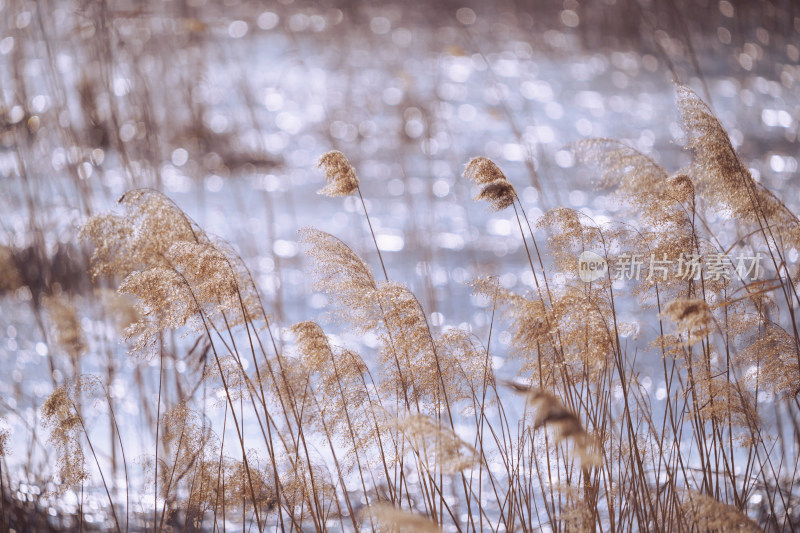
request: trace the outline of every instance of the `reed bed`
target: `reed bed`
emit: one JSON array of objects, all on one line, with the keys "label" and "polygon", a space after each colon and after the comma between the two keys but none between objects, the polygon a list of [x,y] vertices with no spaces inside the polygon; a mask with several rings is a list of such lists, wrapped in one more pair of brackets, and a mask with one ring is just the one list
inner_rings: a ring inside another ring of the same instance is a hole
[{"label": "reed bed", "polygon": [[[341,239],[317,228],[300,229],[317,291],[326,293],[339,320],[358,335],[374,335],[378,348],[367,354],[337,343],[313,320],[289,326],[290,343],[277,342],[268,309],[245,263],[227,243],[206,233],[175,204],[156,190],[131,190],[119,200],[120,212],[90,216],[81,233],[93,246],[92,273],[96,279],[118,279],[117,294],[134,305],[123,334],[132,356],[159,367],[155,441],[141,480],[152,479],[152,517],[147,520],[147,502],[113,497],[85,420],[101,404],[116,437],[122,433],[103,376],[80,373],[79,357],[86,349],[70,303],[52,297],[45,304],[57,328],[57,342],[73,361],[70,376],[43,403],[41,414],[58,458],[57,490],[79,492],[96,474],[105,490],[112,529],[177,527],[200,530],[224,528],[232,515],[256,530],[358,530],[420,528],[425,530],[790,531],[797,527],[798,393],[800,351],[794,318],[798,294],[785,256],[800,240],[800,220],[776,197],[754,180],[707,105],[689,87],[677,86],[677,101],[693,156],[692,166],[671,174],[647,156],[616,140],[582,140],[572,147],[577,157],[599,168],[604,185],[640,216],[638,223],[597,223],[573,209],[558,208],[531,222],[512,182],[492,160],[479,156],[466,164],[464,175],[493,210],[513,209],[536,288],[526,295],[508,291],[492,275],[472,281],[473,290],[491,303],[491,326],[485,339],[460,328],[434,328],[417,296],[392,278],[377,245],[379,275]],[[654,394],[641,378],[630,325],[619,320],[619,302],[631,298],[658,332],[645,340],[662,367],[665,387]],[[328,183],[319,193],[330,196],[357,195],[369,220],[355,169],[340,151],[319,158]],[[521,381],[498,380],[492,362],[492,335],[508,330]],[[685,266],[685,271],[613,276],[626,257],[648,257]],[[166,364],[181,344],[170,338],[177,332],[192,339],[203,366],[180,372]],[[596,280],[580,278],[578,255],[590,249],[610,265]],[[738,234],[726,235],[703,215],[710,209],[728,209],[736,219]],[[744,270],[732,260],[739,253],[764,259]],[[111,442],[128,476],[124,440]],[[549,242],[538,244],[534,227],[546,228]],[[690,262],[702,259],[707,271],[689,269]],[[209,397],[217,399],[215,410],[205,411]],[[731,267],[713,271],[711,260]],[[169,396],[163,383],[176,383]]]},{"label": "reed bed", "polygon": [[[797,255],[800,244],[800,220],[781,190],[771,191],[733,146],[738,146],[711,108],[711,96],[688,33],[660,49],[674,79],[695,75],[693,87],[675,82],[675,115],[683,131],[685,155],[664,161],[621,139],[584,137],[559,150],[565,172],[592,173],[610,208],[599,216],[569,206],[543,210],[549,157],[531,153],[511,172],[477,152],[457,161],[464,213],[504,213],[519,253],[470,265],[477,275],[465,283],[481,319],[474,324],[445,322],[431,271],[418,267],[415,280],[401,254],[388,252],[378,203],[361,183],[358,159],[349,160],[333,125],[325,135],[328,148],[306,172],[333,211],[345,205],[348,219],[363,226],[364,240],[351,243],[329,227],[293,227],[303,251],[303,282],[322,304],[292,324],[305,294],[292,293],[282,271],[294,256],[209,231],[163,190],[181,188],[182,178],[215,183],[240,171],[264,176],[282,165],[256,107],[252,88],[243,81],[236,94],[244,111],[231,119],[249,134],[240,136],[206,108],[190,80],[175,76],[175,94],[158,95],[144,73],[172,76],[167,64],[151,61],[161,47],[178,43],[189,72],[205,76],[203,58],[214,50],[202,36],[219,30],[237,40],[249,31],[241,5],[224,29],[207,27],[216,8],[188,2],[179,18],[167,8],[144,26],[139,14],[109,10],[105,2],[83,7],[91,67],[65,83],[56,51],[45,49],[44,76],[62,106],[70,109],[68,82],[78,87],[79,121],[31,106],[4,110],[2,138],[21,185],[16,199],[26,206],[30,243],[12,236],[0,249],[0,294],[31,311],[31,358],[47,372],[26,390],[17,364],[0,405],[0,531],[446,531],[651,532],[795,531],[800,529],[800,348]],[[16,30],[44,32],[60,16],[32,18],[38,11],[17,5]],[[477,46],[470,31],[475,11],[443,7],[463,28],[463,41]],[[432,108],[421,105],[403,119],[404,142],[415,139],[413,123],[423,123]],[[38,159],[55,146],[53,160],[69,181],[44,175]],[[117,45],[135,73],[121,81],[112,47],[97,47],[97,41]],[[424,220],[425,202],[409,193],[404,197],[412,221]],[[338,25],[343,12],[333,8],[318,20],[306,15],[303,24]],[[434,241],[424,221],[406,237],[417,246]],[[263,209],[272,218],[275,184],[261,186]],[[521,270],[529,283],[508,288],[504,275]],[[498,103],[514,135],[525,144],[510,109]],[[557,12],[566,25],[580,11],[577,3]],[[22,54],[20,45],[0,38],[0,52]],[[277,242],[277,221],[266,221],[266,241]],[[429,131],[424,143],[429,165],[436,135]],[[25,74],[14,78],[15,92],[26,92]],[[426,249],[423,263],[429,270],[439,257]],[[6,343],[26,342],[12,325]],[[747,6],[723,2],[720,16]],[[78,234],[52,223],[60,214]],[[264,14],[255,24],[264,29],[275,21]],[[92,173],[113,173],[92,185]],[[267,262],[274,277],[265,276],[259,256]],[[44,197],[64,202],[47,210]],[[331,123],[341,110],[323,110]],[[679,48],[685,65],[671,63]],[[136,99],[122,105],[111,94]],[[542,203],[525,200],[530,189]],[[680,5],[668,10],[681,21]]]}]

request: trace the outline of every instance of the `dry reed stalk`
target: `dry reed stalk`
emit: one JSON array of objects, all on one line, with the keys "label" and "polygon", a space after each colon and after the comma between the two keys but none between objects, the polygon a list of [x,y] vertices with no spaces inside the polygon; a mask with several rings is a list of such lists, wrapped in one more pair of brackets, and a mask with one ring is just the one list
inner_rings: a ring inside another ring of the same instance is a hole
[{"label": "dry reed stalk", "polygon": [[[554,209],[532,225],[512,184],[495,163],[483,156],[469,161],[465,173],[494,211],[513,207],[534,282],[532,295],[516,295],[491,278],[477,279],[472,287],[492,301],[491,336],[497,308],[509,322],[510,351],[522,359],[521,373],[531,384],[515,387],[527,395],[533,414],[513,419],[491,369],[491,337],[483,349],[469,335],[455,331],[435,334],[418,299],[406,286],[389,281],[355,171],[341,152],[329,152],[320,159],[328,183],[320,193],[335,196],[359,194],[386,280],[378,284],[364,261],[337,237],[311,228],[301,232],[315,266],[316,287],[329,294],[353,332],[377,337],[381,364],[370,369],[371,358],[334,345],[315,322],[293,325],[300,357],[280,352],[252,276],[230,247],[209,237],[168,199],[152,191],[133,191],[122,197],[124,214],[92,217],[82,232],[96,243],[93,274],[121,277],[120,291],[137,299],[137,315],[125,332],[135,352],[167,360],[164,337],[176,329],[199,335],[214,359],[202,378],[224,398],[225,418],[232,417],[242,458],[230,461],[211,442],[195,438],[185,405],[179,404],[155,422],[157,441],[169,441],[167,459],[155,460],[162,502],[159,530],[182,504],[176,500],[187,489],[186,517],[201,522],[204,512],[223,513],[241,505],[243,524],[251,508],[259,531],[269,526],[324,530],[350,522],[355,530],[358,503],[347,488],[349,476],[357,477],[365,506],[391,501],[383,518],[395,527],[478,529],[592,529],[607,522],[614,531],[748,528],[748,497],[755,491],[765,496],[769,527],[776,531],[794,528],[790,509],[795,495],[794,453],[781,428],[772,447],[759,395],[768,392],[780,397],[778,412],[797,428],[796,380],[800,350],[794,316],[796,288],[784,257],[797,238],[797,218],[750,176],[719,122],[692,91],[679,86],[679,104],[695,158],[693,166],[670,174],[650,157],[609,138],[583,141],[573,147],[579,158],[600,168],[601,184],[642,215],[639,227],[599,224],[573,209]],[[597,249],[607,260],[612,253],[652,253],[665,260],[744,248],[769,251],[775,278],[764,285],[739,279],[646,279],[620,290],[609,275],[586,285],[575,281],[575,253]],[[651,348],[661,355],[665,393],[656,406],[639,372],[638,351],[627,344],[632,327],[621,318],[621,299],[631,295],[659,326]],[[704,216],[706,207],[731,209],[744,229],[735,242]],[[243,428],[255,420],[269,463],[262,469]],[[456,437],[456,424],[473,417],[476,430],[474,446]],[[553,262],[544,263],[533,228],[547,229]],[[313,446],[318,437],[326,442],[332,464],[325,464]],[[78,353],[74,334],[61,343]],[[405,413],[404,423],[388,424],[397,413]],[[666,333],[665,320],[675,323],[675,333]],[[409,511],[425,514],[425,522],[410,517]],[[780,290],[784,298],[770,298],[769,289]],[[383,520],[370,514],[372,530]],[[497,507],[484,505],[488,493]]]}]

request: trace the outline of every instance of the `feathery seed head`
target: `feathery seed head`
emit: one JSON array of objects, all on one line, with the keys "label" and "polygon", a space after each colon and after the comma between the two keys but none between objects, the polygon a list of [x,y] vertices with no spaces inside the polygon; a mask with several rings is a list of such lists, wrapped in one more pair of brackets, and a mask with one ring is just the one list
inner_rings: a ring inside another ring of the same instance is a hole
[{"label": "feathery seed head", "polygon": [[684,172],[670,178],[667,172],[649,156],[618,140],[598,138],[579,141],[571,145],[577,159],[593,166],[601,172],[597,182],[600,187],[613,189],[613,193],[623,206],[628,206],[640,221],[643,239],[635,239],[647,247],[646,255],[652,252],[662,259],[664,252],[673,260],[683,253],[691,254],[690,241],[692,232],[691,217],[695,205],[693,183]]},{"label": "feathery seed head", "polygon": [[125,193],[119,202],[125,209],[124,215],[106,214],[91,216],[81,229],[81,237],[92,241],[95,246],[91,262],[91,271],[93,276],[104,275],[116,275],[124,277],[133,271],[145,269],[155,265],[164,265],[166,252],[174,243],[183,241],[199,243],[209,241],[203,231],[179,208],[168,197],[154,190],[138,189]]},{"label": "feathery seed head", "polygon": [[56,489],[55,494],[62,494],[70,488],[77,487],[89,479],[89,473],[86,467],[84,454],[80,439],[83,426],[81,415],[76,406],[80,404],[80,399],[85,392],[97,398],[98,394],[103,394],[103,389],[97,376],[83,375],[74,380],[69,381],[54,390],[46,399],[41,408],[41,413],[44,427],[50,430],[49,442],[56,448],[58,469],[61,484]]},{"label": "feathery seed head", "polygon": [[747,166],[739,157],[726,131],[705,102],[693,91],[685,86],[677,85],[677,104],[680,110],[687,137],[687,148],[692,150],[694,157],[693,174],[697,182],[698,194],[705,196],[712,203],[730,208],[736,217],[749,224],[758,225],[765,218],[776,228],[772,230],[794,246],[800,246],[800,220],[781,200],[754,179]]},{"label": "feathery seed head", "polygon": [[185,280],[175,270],[164,267],[154,267],[144,271],[136,271],[127,276],[120,285],[119,292],[137,298],[136,310],[141,318],[126,328],[125,333],[126,340],[136,339],[131,352],[148,358],[154,355],[160,332],[169,328],[179,328],[184,326],[198,314],[199,308]]},{"label": "feathery seed head", "polygon": [[322,189],[318,191],[318,194],[334,197],[339,196],[346,196],[356,192],[359,186],[359,180],[353,167],[342,152],[334,150],[323,154],[320,158],[317,166],[325,170],[327,185]]},{"label": "feathery seed head", "polygon": [[515,195],[515,191],[513,185],[507,181],[499,180],[485,184],[474,198],[474,200],[486,200],[490,205],[491,210],[496,211],[500,211],[513,205]]},{"label": "feathery seed head", "polygon": [[181,241],[173,244],[168,251],[166,255],[174,269],[178,270],[191,288],[192,292],[200,305],[207,306],[214,310],[236,310],[239,305],[237,297],[238,280],[231,263],[223,252],[213,244]]},{"label": "feathery seed head", "polygon": [[[170,451],[168,458],[172,463],[168,468],[164,468],[162,472],[165,476],[164,482],[160,484],[161,496],[166,498],[171,489],[172,480],[180,480],[199,463],[216,456],[217,439],[211,430],[204,422],[202,415],[188,408],[185,401],[180,401],[163,415],[160,425],[162,432],[160,438],[165,448]],[[165,475],[174,470],[174,474]]]},{"label": "feathery seed head", "polygon": [[707,495],[697,492],[691,492],[686,494],[681,503],[683,510],[691,525],[702,531],[738,531],[744,533],[756,533],[763,530],[754,522],[735,507],[721,502]]},{"label": "feathery seed head", "polygon": [[63,295],[57,296],[48,296],[44,298],[44,305],[47,310],[56,332],[57,341],[62,350],[74,361],[86,353],[88,348],[76,307]]},{"label": "feathery seed head", "polygon": [[651,194],[663,188],[667,175],[666,171],[651,158],[619,140],[602,138],[580,140],[571,145],[571,149],[579,161],[595,166],[601,173],[598,182],[601,187],[618,187],[625,197],[634,201],[644,195]]},{"label": "feathery seed head", "polygon": [[746,378],[746,382],[754,392],[765,387],[777,395],[792,397],[800,393],[800,367],[796,354],[797,347],[795,337],[776,323],[769,322],[758,328],[758,331],[747,340],[746,345],[739,355],[738,361],[759,370]]},{"label": "feathery seed head", "polygon": [[436,346],[423,309],[417,298],[407,287],[395,282],[382,283],[378,291],[378,296],[385,329],[381,333],[383,344],[382,355],[387,366],[385,374],[392,385],[407,392],[417,401],[429,402],[433,406],[442,392],[443,383],[449,389],[457,384],[453,382],[446,382],[455,376],[443,370],[451,364],[442,360],[444,353],[437,353]]},{"label": "feathery seed head", "polygon": [[442,426],[433,418],[425,415],[415,413],[407,415],[403,418],[396,421],[396,426],[409,440],[415,452],[427,462],[430,469],[439,468],[445,473],[455,473],[480,464],[480,457],[478,451],[463,440],[450,429]]},{"label": "feathery seed head", "polygon": [[80,233],[81,238],[91,240],[95,247],[91,260],[91,271],[93,279],[101,275],[127,274],[130,270],[131,254],[131,245],[135,231],[133,224],[125,217],[112,214],[92,215],[81,228]]},{"label": "feathery seed head", "polygon": [[290,329],[295,335],[302,365],[283,365],[284,375],[291,377],[291,368],[300,367],[306,372],[303,382],[298,382],[296,398],[309,388],[309,382],[313,380],[316,401],[315,410],[321,411],[318,416],[311,417],[312,424],[331,437],[336,439],[345,451],[343,464],[348,471],[365,458],[363,451],[378,438],[373,405],[367,391],[364,376],[367,372],[366,364],[356,352],[332,347],[321,327],[311,320],[294,324]]},{"label": "feathery seed head", "polygon": [[464,173],[464,177],[471,180],[477,184],[482,185],[498,181],[508,181],[505,175],[499,167],[491,160],[483,155],[472,159],[467,164]]},{"label": "feathery seed head", "polygon": [[533,421],[533,429],[545,427],[553,430],[557,441],[571,439],[574,445],[574,450],[585,465],[597,465],[600,461],[596,448],[597,444],[594,439],[584,428],[580,418],[565,407],[558,397],[550,393],[527,386],[511,382],[506,383],[517,393],[526,394],[529,402],[535,410]]},{"label": "feathery seed head", "polygon": [[300,230],[300,241],[307,245],[307,254],[315,263],[313,273],[315,278],[314,285],[315,289],[327,293],[356,327],[368,329],[375,319],[375,301],[377,286],[370,268],[350,247],[333,235],[313,228],[308,227]]},{"label": "feathery seed head", "polygon": [[679,298],[670,302],[665,306],[662,314],[676,323],[680,331],[688,335],[690,345],[699,340],[709,332],[712,321],[712,316],[710,307],[704,300],[700,299]]},{"label": "feathery seed head", "polygon": [[303,321],[293,325],[290,330],[295,336],[298,347],[303,357],[304,363],[312,370],[321,368],[327,359],[332,358],[331,350],[324,332],[318,324],[312,321]]},{"label": "feathery seed head", "polygon": [[695,194],[695,190],[694,185],[690,177],[685,172],[668,177],[667,183],[671,190],[675,199],[683,203],[688,203],[692,202]]},{"label": "feathery seed head", "polygon": [[203,376],[203,380],[215,383],[214,389],[220,406],[226,404],[228,395],[234,401],[239,401],[248,397],[248,393],[254,393],[256,387],[244,371],[240,361],[234,355],[227,355],[219,358],[219,364],[209,364],[206,368]]},{"label": "feathery seed head", "polygon": [[8,443],[10,435],[9,429],[3,428],[0,431],[0,457],[6,457],[9,453]]},{"label": "feathery seed head", "polygon": [[12,250],[8,246],[0,245],[0,292],[14,290],[18,288],[22,285],[22,278],[16,264]]},{"label": "feathery seed head", "polygon": [[[602,256],[610,244],[615,241],[624,246],[629,240],[625,226],[600,226],[586,214],[571,208],[559,207],[547,211],[537,222],[537,227],[549,229],[548,246],[558,268],[565,272],[578,275],[579,262],[576,260],[580,253],[589,250],[599,250]],[[600,278],[596,282],[603,282],[605,278]]]},{"label": "feathery seed head", "polygon": [[441,529],[432,521],[427,517],[422,515],[399,509],[387,503],[380,503],[371,505],[364,510],[364,514],[378,522],[378,532],[404,533],[441,533]]},{"label": "feathery seed head", "polygon": [[488,202],[492,211],[499,211],[512,206],[516,197],[515,189],[497,165],[487,157],[482,156],[474,158],[468,163],[464,172],[464,177],[473,181],[479,188],[479,193],[474,197],[474,201],[483,200]]},{"label": "feathery seed head", "polygon": [[336,497],[336,487],[333,481],[329,470],[315,462],[299,461],[289,464],[287,470],[281,474],[281,496],[285,503],[290,509],[295,508],[299,516],[310,518],[307,502],[312,498],[317,498],[323,501],[333,501]]}]

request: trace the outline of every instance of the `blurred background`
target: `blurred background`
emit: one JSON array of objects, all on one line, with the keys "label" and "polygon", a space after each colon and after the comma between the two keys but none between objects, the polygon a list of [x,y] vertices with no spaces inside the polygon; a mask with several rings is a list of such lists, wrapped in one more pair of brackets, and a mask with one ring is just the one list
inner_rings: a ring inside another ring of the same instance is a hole
[{"label": "blurred background", "polygon": [[[61,347],[52,312],[43,303],[48,295],[65,296],[71,302],[86,345],[79,365],[83,372],[111,368],[113,392],[126,416],[148,428],[149,407],[127,394],[135,388],[146,398],[154,393],[153,369],[128,360],[117,332],[101,317],[87,266],[91,250],[77,236],[88,215],[114,209],[118,198],[128,189],[148,187],[164,192],[204,228],[232,243],[255,274],[279,333],[294,322],[317,318],[346,344],[374,346],[377,339],[353,339],[326,317],[327,297],[311,291],[297,229],[310,225],[335,234],[376,268],[380,267],[357,199],[317,196],[325,180],[315,161],[326,150],[342,150],[357,170],[390,278],[408,284],[418,295],[435,327],[460,326],[485,335],[488,322],[487,302],[473,298],[465,283],[475,276],[497,274],[505,287],[524,293],[533,283],[512,213],[492,213],[470,200],[474,192],[461,174],[468,159],[482,154],[496,161],[516,187],[532,218],[563,204],[583,211],[602,223],[620,207],[595,186],[593,169],[577,165],[568,144],[589,137],[621,138],[674,173],[689,162],[674,104],[676,80],[689,85],[711,106],[754,175],[797,212],[800,103],[800,6],[796,1],[622,0],[535,2],[343,2],[203,0],[94,1],[0,0],[0,307],[0,412],[15,431],[2,473],[19,501],[40,501],[48,469],[45,439],[35,431],[41,399],[75,369],[57,362]],[[495,346],[498,367],[503,366],[504,333]]]}]

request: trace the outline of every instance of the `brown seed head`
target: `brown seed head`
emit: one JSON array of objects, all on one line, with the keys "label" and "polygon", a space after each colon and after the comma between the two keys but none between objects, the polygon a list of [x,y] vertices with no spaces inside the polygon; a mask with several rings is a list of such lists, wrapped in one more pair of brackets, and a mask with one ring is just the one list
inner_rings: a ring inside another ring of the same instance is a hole
[{"label": "brown seed head", "polygon": [[50,433],[48,441],[56,450],[60,484],[55,490],[55,494],[62,494],[70,488],[78,487],[89,478],[81,441],[81,435],[84,430],[81,415],[76,406],[81,404],[81,397],[86,394],[96,399],[103,391],[97,376],[83,375],[57,388],[47,397],[42,406],[41,411],[43,425]]},{"label": "brown seed head", "polygon": [[307,254],[314,263],[314,288],[329,295],[341,311],[338,317],[350,319],[356,326],[368,328],[375,319],[375,310],[374,299],[377,289],[372,273],[366,263],[342,241],[331,234],[312,228],[304,228],[299,231],[300,241],[307,245]]},{"label": "brown seed head", "polygon": [[490,183],[496,181],[508,181],[501,169],[491,160],[483,155],[472,159],[467,163],[463,176],[480,185]]},{"label": "brown seed head", "polygon": [[509,181],[498,180],[489,183],[482,187],[478,195],[474,196],[474,200],[485,200],[490,204],[490,208],[494,211],[500,211],[513,205],[515,195],[515,191],[513,186]]},{"label": "brown seed head", "polygon": [[320,157],[317,167],[325,169],[327,185],[317,193],[331,197],[340,196],[346,196],[355,193],[359,186],[359,180],[354,169],[342,152],[333,150],[324,154]]},{"label": "brown seed head", "polygon": [[316,370],[322,367],[325,362],[333,357],[331,350],[324,332],[318,324],[312,321],[305,321],[294,324],[290,329],[296,338],[297,345],[302,355],[304,363],[312,370]]},{"label": "brown seed head", "polygon": [[422,515],[399,509],[387,503],[380,503],[369,506],[364,513],[379,523],[378,531],[390,531],[396,533],[408,532],[409,533],[441,533],[441,529],[432,521],[428,518]]},{"label": "brown seed head", "polygon": [[[10,430],[4,427],[0,429],[0,457],[5,457],[10,455],[8,444],[10,436]],[[0,422],[5,423],[5,419],[0,418]]]},{"label": "brown seed head", "polygon": [[687,136],[687,148],[691,149],[694,155],[693,172],[697,185],[698,194],[708,199],[711,203],[724,206],[732,210],[734,215],[742,222],[756,225],[761,224],[760,220],[767,219],[781,237],[796,246],[800,243],[800,220],[777,196],[755,181],[748,167],[739,157],[726,131],[706,103],[694,91],[680,84],[677,88],[677,104],[682,116],[684,128]]},{"label": "brown seed head", "polygon": [[2,430],[0,433],[0,457],[4,457],[7,456],[9,432],[6,430]]},{"label": "brown seed head", "polygon": [[571,439],[574,445],[574,451],[585,465],[599,464],[600,460],[596,449],[597,445],[594,438],[585,430],[579,417],[566,408],[558,397],[552,394],[532,387],[511,382],[506,382],[515,392],[527,395],[528,400],[535,411],[533,422],[533,429],[545,427],[553,431],[557,441]]},{"label": "brown seed head", "polygon": [[683,203],[692,202],[695,194],[695,189],[693,183],[688,175],[681,173],[668,178],[667,183],[675,199]]},{"label": "brown seed head", "polygon": [[427,463],[430,469],[435,465],[445,473],[455,473],[480,464],[480,457],[478,452],[469,444],[464,441],[449,428],[441,426],[439,422],[432,417],[420,414],[409,414],[395,422],[396,427],[403,433],[416,453]]},{"label": "brown seed head", "polygon": [[44,298],[44,304],[55,330],[57,341],[62,350],[74,361],[86,353],[88,348],[76,307],[66,298],[66,297],[61,296],[48,296]]},{"label": "brown seed head", "polygon": [[796,355],[796,342],[794,336],[777,324],[771,322],[767,322],[748,338],[745,346],[737,360],[744,365],[751,365],[759,370],[756,374],[747,376],[746,382],[754,391],[766,387],[777,395],[792,397],[800,393],[800,367]]},{"label": "brown seed head", "polygon": [[17,267],[12,250],[6,246],[0,245],[0,292],[14,290],[18,288],[22,285],[22,278]]},{"label": "brown seed head", "polygon": [[709,306],[703,299],[697,299],[680,298],[667,304],[664,308],[663,315],[669,318],[676,323],[680,331],[688,335],[690,344],[699,340],[709,332],[713,317]]},{"label": "brown seed head", "polygon": [[474,200],[484,200],[488,202],[492,210],[499,211],[511,206],[516,198],[516,193],[513,186],[495,163],[486,157],[481,156],[471,159],[464,172],[464,177],[471,180],[480,187],[479,193],[475,196]]},{"label": "brown seed head", "polygon": [[745,533],[754,533],[762,530],[759,526],[747,516],[735,507],[721,502],[709,496],[697,492],[687,493],[685,502],[681,502],[690,524],[703,531],[737,531]]}]

